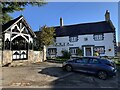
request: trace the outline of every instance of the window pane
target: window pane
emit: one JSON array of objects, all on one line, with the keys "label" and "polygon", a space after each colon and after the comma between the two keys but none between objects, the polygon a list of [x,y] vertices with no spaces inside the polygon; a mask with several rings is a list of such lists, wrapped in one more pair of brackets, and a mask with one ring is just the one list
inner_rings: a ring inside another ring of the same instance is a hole
[{"label": "window pane", "polygon": [[77,51],[78,47],[73,47],[69,49],[71,54],[76,55],[77,53]]},{"label": "window pane", "polygon": [[84,63],[84,60],[82,59],[77,59],[76,62],[79,63]]},{"label": "window pane", "polygon": [[100,62],[96,59],[90,59],[89,62],[91,64],[98,64]]},{"label": "window pane", "polygon": [[94,40],[99,40],[97,41],[102,40],[103,40],[103,34],[98,34],[94,35]]},{"label": "window pane", "polygon": [[83,63],[84,64],[88,62],[88,59],[84,59],[80,58],[81,59],[77,59],[76,62],[79,63]]},{"label": "window pane", "polygon": [[74,36],[70,37],[69,36],[69,41],[72,42],[76,42],[78,37],[76,36],[72,37]]},{"label": "window pane", "polygon": [[95,48],[94,46],[94,51],[98,51],[100,54],[104,54],[105,52],[105,47],[103,46],[96,46]]},{"label": "window pane", "polygon": [[48,53],[51,55],[55,55],[57,50],[56,48],[50,48],[49,50],[48,48]]}]

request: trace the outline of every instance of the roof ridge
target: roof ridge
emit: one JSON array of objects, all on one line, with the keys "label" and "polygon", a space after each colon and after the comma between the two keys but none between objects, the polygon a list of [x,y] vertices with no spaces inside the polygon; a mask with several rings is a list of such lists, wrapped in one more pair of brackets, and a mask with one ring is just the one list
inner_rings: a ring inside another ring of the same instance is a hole
[{"label": "roof ridge", "polygon": [[[94,23],[98,24],[96,23],[102,23],[107,21],[100,21],[98,22],[93,22],[83,23],[75,24],[67,25],[63,25],[63,27],[73,26],[86,24],[96,24]],[[53,26],[56,27],[61,27],[59,26]]]},{"label": "roof ridge", "polygon": [[61,26],[55,27],[54,27],[56,30],[56,36],[67,36],[76,35],[91,34],[106,33],[114,32],[116,31],[112,29],[110,24],[108,23],[110,22],[104,21],[98,21],[100,22],[95,22],[85,23],[70,25],[63,26],[63,28],[59,27]]}]

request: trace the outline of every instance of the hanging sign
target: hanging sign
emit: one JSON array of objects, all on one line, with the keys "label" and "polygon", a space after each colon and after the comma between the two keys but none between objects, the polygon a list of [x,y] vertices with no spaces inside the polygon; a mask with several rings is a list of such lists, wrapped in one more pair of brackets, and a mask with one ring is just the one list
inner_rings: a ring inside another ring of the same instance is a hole
[{"label": "hanging sign", "polygon": [[60,46],[58,47],[65,46],[73,46],[73,44],[69,43],[55,43],[54,46]]}]

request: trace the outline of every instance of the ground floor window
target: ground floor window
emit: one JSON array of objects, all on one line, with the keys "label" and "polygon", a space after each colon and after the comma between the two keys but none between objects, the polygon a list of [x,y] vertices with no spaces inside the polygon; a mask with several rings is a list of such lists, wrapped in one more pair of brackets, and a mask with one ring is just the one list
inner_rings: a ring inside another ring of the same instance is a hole
[{"label": "ground floor window", "polygon": [[79,47],[72,47],[70,48],[69,48],[71,55],[77,55],[78,54],[77,51]]},{"label": "ground floor window", "polygon": [[94,49],[94,51],[98,51],[99,54],[105,54],[105,46],[95,46]]},{"label": "ground floor window", "polygon": [[57,49],[55,48],[49,48],[48,50],[48,54],[51,55],[56,55],[57,53]]}]

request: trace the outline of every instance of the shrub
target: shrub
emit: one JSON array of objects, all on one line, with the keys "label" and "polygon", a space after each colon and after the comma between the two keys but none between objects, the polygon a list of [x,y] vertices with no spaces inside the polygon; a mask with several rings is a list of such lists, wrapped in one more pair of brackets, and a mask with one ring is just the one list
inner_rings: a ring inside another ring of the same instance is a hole
[{"label": "shrub", "polygon": [[70,52],[67,51],[67,50],[63,50],[61,51],[62,55],[62,58],[70,58],[71,55]]},{"label": "shrub", "polygon": [[108,59],[108,56],[103,56],[103,58]]},{"label": "shrub", "polygon": [[79,48],[78,47],[77,52],[78,56],[83,56],[83,51]]}]

